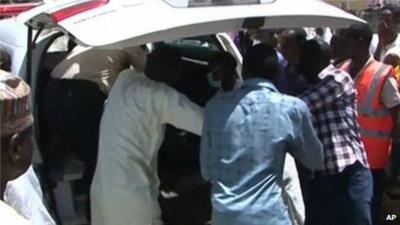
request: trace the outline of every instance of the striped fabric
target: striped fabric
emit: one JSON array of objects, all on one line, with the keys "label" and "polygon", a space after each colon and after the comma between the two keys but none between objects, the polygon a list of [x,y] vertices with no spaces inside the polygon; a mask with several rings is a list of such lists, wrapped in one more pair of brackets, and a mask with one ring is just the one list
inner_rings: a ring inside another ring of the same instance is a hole
[{"label": "striped fabric", "polygon": [[361,139],[360,128],[357,121],[356,98],[356,91],[353,81],[349,75],[343,71],[336,69],[331,65],[320,73],[321,82],[304,93],[300,97],[309,107],[314,117],[313,122],[319,138],[324,147],[325,159],[325,163],[324,167],[320,172],[326,175],[334,175],[342,172],[344,169],[358,161],[365,167],[369,167],[365,150]]},{"label": "striped fabric", "polygon": [[30,88],[22,79],[13,75],[8,74],[6,75],[2,74],[0,77],[0,100],[1,130],[0,128],[1,137],[8,136],[12,134],[20,132],[32,125],[33,121],[32,113],[31,109]]}]

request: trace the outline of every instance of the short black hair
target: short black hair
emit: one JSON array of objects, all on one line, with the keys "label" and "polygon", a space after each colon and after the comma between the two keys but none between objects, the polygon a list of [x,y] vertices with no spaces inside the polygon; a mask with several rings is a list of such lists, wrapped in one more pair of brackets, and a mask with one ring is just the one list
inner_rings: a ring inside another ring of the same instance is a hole
[{"label": "short black hair", "polygon": [[237,66],[237,62],[235,58],[229,52],[219,51],[213,54],[210,64],[212,66],[219,66],[223,67],[227,69],[231,69],[235,70]]},{"label": "short black hair", "polygon": [[301,58],[308,57],[306,58],[313,59],[316,63],[317,61],[322,62],[329,63],[331,57],[329,44],[327,43],[323,40],[319,38],[315,38],[307,41],[302,45],[302,51]]},{"label": "short black hair", "polygon": [[280,34],[286,37],[294,38],[295,39],[297,44],[300,45],[302,45],[305,41],[306,43],[307,38],[307,34],[303,28],[290,28],[283,30],[284,31]]},{"label": "short black hair", "polygon": [[243,76],[247,78],[254,77],[258,77],[273,80],[277,74],[279,70],[279,64],[278,60],[277,53],[274,49],[265,44],[259,44],[249,48],[244,57],[243,62],[243,67],[242,72]]},{"label": "short black hair", "polygon": [[154,80],[159,82],[170,83],[176,78],[170,77],[176,74],[168,74],[177,69],[177,67],[181,65],[182,61],[181,59],[182,55],[180,51],[176,48],[168,45],[163,44],[157,46],[152,52],[147,55],[147,60],[145,68],[145,75]]},{"label": "short black hair", "polygon": [[367,24],[359,23],[351,25],[351,26],[347,29],[346,36],[354,40],[357,40],[365,42],[365,44],[369,46],[371,42],[373,35],[373,33],[371,27]]}]

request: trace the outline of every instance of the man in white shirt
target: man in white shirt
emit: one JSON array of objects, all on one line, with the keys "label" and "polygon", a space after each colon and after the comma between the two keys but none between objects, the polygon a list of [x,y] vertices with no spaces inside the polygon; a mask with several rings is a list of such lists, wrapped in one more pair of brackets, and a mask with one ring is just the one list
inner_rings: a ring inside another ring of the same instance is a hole
[{"label": "man in white shirt", "polygon": [[378,28],[378,33],[374,35],[370,46],[370,50],[371,54],[373,54],[375,59],[382,62],[389,49],[396,47],[400,47],[400,36],[398,33],[398,27],[400,20],[400,10],[393,6],[387,6],[382,9],[379,19]]},{"label": "man in white shirt", "polygon": [[170,124],[178,128],[186,130],[198,135],[202,133],[203,110],[177,91],[167,85],[176,81],[181,69],[181,54],[174,49],[166,46],[155,49],[149,55],[144,74],[133,70],[122,71],[110,93],[101,122],[98,161],[91,189],[91,209],[93,225],[106,225],[110,224],[123,225],[162,225],[160,209],[157,200],[159,193],[159,181],[157,173],[157,159],[159,149],[164,139],[165,125]]},{"label": "man in white shirt", "polygon": [[[0,177],[1,188],[0,194],[1,198],[0,205],[0,215],[1,221],[7,224],[31,224],[25,222],[19,215],[23,217],[34,225],[55,225],[55,223],[46,209],[42,201],[42,194],[39,182],[31,166],[32,152],[32,128],[33,120],[30,101],[31,101],[30,90],[29,86],[20,78],[3,72],[0,77],[0,110],[1,158],[1,173]],[[13,212],[7,205],[11,207],[17,212]]]},{"label": "man in white shirt", "polygon": [[0,218],[2,218],[2,221],[6,221],[9,224],[28,225],[31,225],[31,223],[26,219],[20,215],[11,207],[2,201],[0,201]]},{"label": "man in white shirt", "polygon": [[52,180],[57,182],[64,169],[65,160],[73,153],[77,155],[84,163],[84,172],[82,184],[84,193],[88,195],[95,167],[97,156],[99,133],[99,126],[104,106],[104,102],[118,75],[122,71],[132,66],[139,71],[143,71],[146,58],[146,52],[140,47],[134,47],[122,49],[109,49],[86,47],[78,45],[69,53],[67,57],[56,66],[51,74],[52,79],[44,82],[41,100],[44,104],[40,104],[40,115],[44,158],[49,168]]}]

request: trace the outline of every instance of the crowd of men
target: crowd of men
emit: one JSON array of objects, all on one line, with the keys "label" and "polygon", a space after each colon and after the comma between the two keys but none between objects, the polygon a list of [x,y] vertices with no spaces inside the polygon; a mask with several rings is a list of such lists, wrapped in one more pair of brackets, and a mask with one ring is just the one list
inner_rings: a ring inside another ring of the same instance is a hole
[{"label": "crowd of men", "polygon": [[[389,7],[382,10],[377,35],[374,35],[368,24],[357,24],[335,31],[329,43],[318,37],[308,40],[305,30],[297,28],[274,31],[248,30],[247,34],[252,43],[239,43],[244,56],[240,80],[236,70],[237,62],[229,53],[218,53],[210,64],[208,78],[210,86],[220,89],[204,109],[192,102],[172,87],[182,71],[181,53],[175,48],[164,46],[156,48],[148,54],[142,69],[124,69],[106,90],[107,98],[100,125],[97,162],[90,188],[91,223],[95,225],[111,224],[162,225],[161,212],[158,202],[159,184],[157,169],[157,155],[165,135],[165,125],[168,124],[201,136],[200,163],[202,177],[211,182],[212,225],[380,225],[382,220],[381,212],[383,195],[388,186],[396,188],[399,174],[400,80],[400,36],[397,29],[400,21],[400,12]],[[10,75],[2,75],[0,88],[1,118],[2,200],[8,183],[28,170],[31,155],[32,115],[28,101],[29,89],[24,82]],[[55,71],[62,70],[63,63]]]}]

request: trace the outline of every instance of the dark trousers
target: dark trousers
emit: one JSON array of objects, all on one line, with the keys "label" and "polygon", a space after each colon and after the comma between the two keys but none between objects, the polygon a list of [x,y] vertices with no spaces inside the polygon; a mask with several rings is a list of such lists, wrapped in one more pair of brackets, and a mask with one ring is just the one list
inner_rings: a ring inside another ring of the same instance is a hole
[{"label": "dark trousers", "polygon": [[398,140],[394,140],[392,147],[391,159],[390,162],[388,170],[388,180],[390,184],[396,184],[399,176],[400,170],[400,139],[396,139]]},{"label": "dark trousers", "polygon": [[370,170],[363,167],[358,161],[356,163],[348,167],[342,172],[340,174],[327,176],[319,174],[312,178],[309,185],[309,189],[308,198],[306,202],[306,225],[371,225],[371,214],[372,182],[372,178]]},{"label": "dark trousers", "polygon": [[373,225],[379,225],[380,223],[383,219],[381,216],[381,212],[383,197],[385,186],[385,170],[383,169],[377,169],[375,170],[371,170],[373,178],[373,193],[372,202],[371,213],[372,217]]},{"label": "dark trousers", "polygon": [[298,173],[300,185],[302,191],[302,195],[304,202],[306,202],[308,198],[308,190],[311,177],[312,174],[310,170],[303,166],[300,162],[296,161],[296,165]]}]

